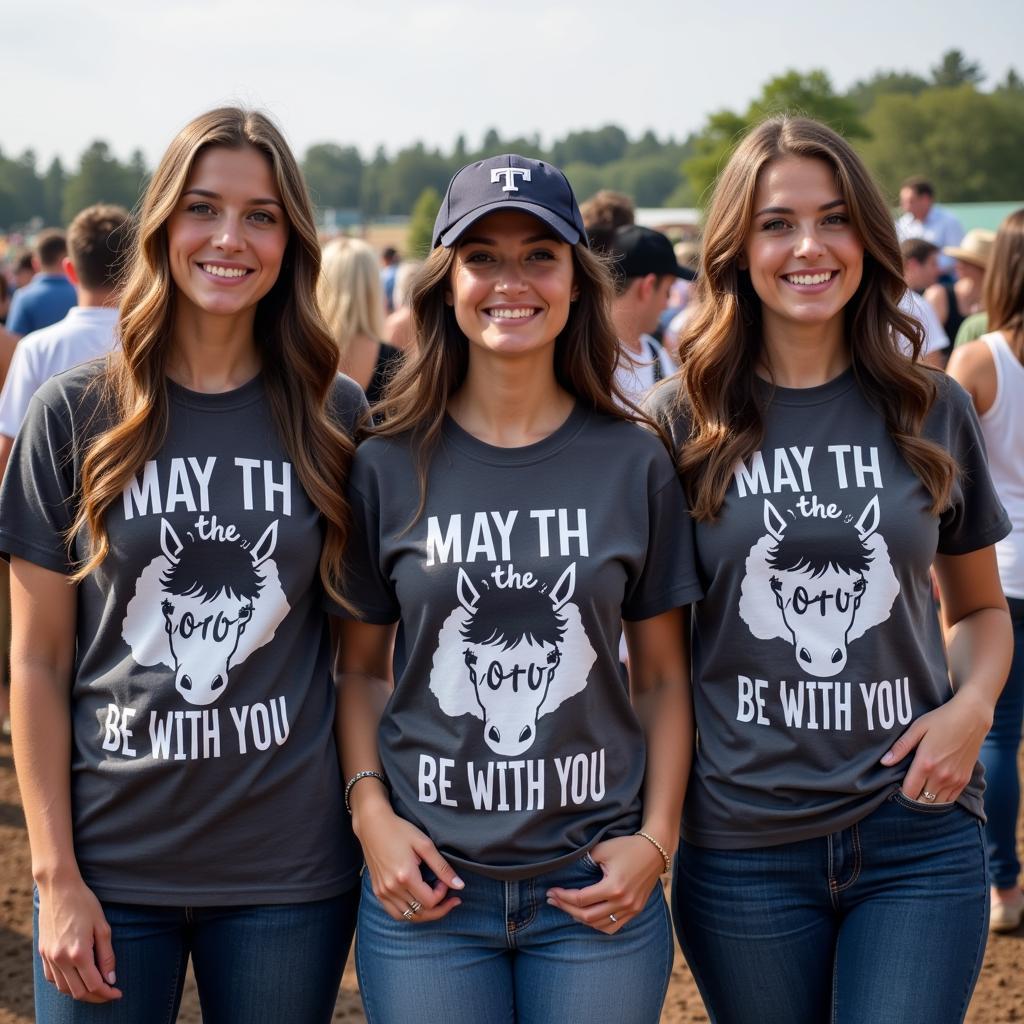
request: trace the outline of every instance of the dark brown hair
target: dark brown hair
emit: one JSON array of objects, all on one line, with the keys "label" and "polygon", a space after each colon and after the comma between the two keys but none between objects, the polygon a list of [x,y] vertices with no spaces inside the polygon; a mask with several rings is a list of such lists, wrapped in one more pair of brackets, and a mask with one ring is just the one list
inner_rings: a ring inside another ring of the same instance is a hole
[{"label": "dark brown hair", "polygon": [[132,222],[130,212],[119,205],[99,204],[86,208],[76,215],[69,226],[67,236],[68,252],[78,278],[85,288],[98,290],[116,288],[132,238]]},{"label": "dark brown hair", "polygon": [[[956,464],[942,447],[921,437],[922,425],[937,395],[937,373],[916,362],[924,338],[920,324],[898,308],[906,287],[902,277],[902,258],[888,207],[859,157],[843,138],[823,124],[805,118],[778,116],[760,123],[739,145],[718,179],[708,212],[698,282],[697,310],[682,336],[679,400],[691,422],[691,435],[679,453],[679,467],[697,520],[713,520],[720,510],[737,463],[750,457],[762,443],[764,399],[757,386],[755,369],[762,352],[761,302],[740,262],[753,215],[753,202],[759,176],[773,160],[788,157],[822,160],[834,171],[838,190],[846,202],[851,224],[864,245],[863,277],[845,311],[845,332],[856,380],[864,396],[884,418],[889,433],[904,458],[928,490],[935,514],[947,507]],[[908,359],[901,349],[901,338],[910,340],[914,359]]]}]

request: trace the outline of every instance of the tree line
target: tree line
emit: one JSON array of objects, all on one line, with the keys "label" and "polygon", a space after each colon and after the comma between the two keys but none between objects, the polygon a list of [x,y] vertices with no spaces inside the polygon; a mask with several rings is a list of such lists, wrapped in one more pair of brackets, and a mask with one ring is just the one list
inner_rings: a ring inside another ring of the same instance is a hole
[{"label": "tree line", "polygon": [[[932,178],[942,202],[1024,199],[1024,82],[1012,68],[996,86],[983,90],[984,70],[958,50],[950,50],[926,76],[899,70],[879,71],[843,92],[836,90],[825,70],[789,71],[768,81],[744,111],[722,110],[712,113],[700,130],[683,139],[660,138],[651,130],[632,140],[619,125],[573,131],[545,147],[538,136],[508,138],[491,128],[475,149],[460,135],[450,152],[416,143],[390,155],[382,147],[367,161],[355,147],[328,141],[309,146],[301,163],[317,206],[349,211],[366,220],[392,215],[407,216],[428,189],[441,194],[454,171],[469,161],[499,152],[515,152],[553,162],[565,171],[582,201],[602,187],[629,193],[640,206],[700,206],[728,154],[749,127],[768,114],[783,111],[799,112],[821,119],[848,137],[892,196],[905,176],[924,173]],[[82,207],[101,200],[134,207],[149,172],[139,150],[122,163],[104,141],[96,140],[84,151],[75,170],[66,169],[57,157],[43,170],[31,149],[14,158],[0,151],[0,228],[20,228],[35,220],[50,224],[66,223]]]}]

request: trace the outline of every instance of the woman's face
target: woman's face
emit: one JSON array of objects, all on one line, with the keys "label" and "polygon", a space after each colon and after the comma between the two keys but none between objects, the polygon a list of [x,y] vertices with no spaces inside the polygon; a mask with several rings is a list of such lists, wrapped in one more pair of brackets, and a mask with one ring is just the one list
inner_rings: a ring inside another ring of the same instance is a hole
[{"label": "woman's face", "polygon": [[258,301],[268,293],[278,278],[290,230],[268,160],[261,152],[249,146],[239,149],[214,146],[203,151],[195,161],[184,190],[167,224],[168,252],[171,275],[179,291],[179,302],[204,314],[220,316],[253,315]]},{"label": "woman's face", "polygon": [[532,215],[511,209],[490,214],[469,228],[458,242],[445,299],[453,308],[459,326],[471,344],[503,356],[523,355],[552,345],[567,323],[571,301],[575,298],[574,269],[571,246],[558,238],[550,228]]},{"label": "woman's face", "polygon": [[765,327],[825,326],[840,316],[862,281],[864,245],[850,222],[847,205],[840,191],[833,169],[824,161],[810,158],[786,157],[772,161],[760,172],[754,198],[754,213],[739,266],[750,271],[751,282],[761,302]]}]

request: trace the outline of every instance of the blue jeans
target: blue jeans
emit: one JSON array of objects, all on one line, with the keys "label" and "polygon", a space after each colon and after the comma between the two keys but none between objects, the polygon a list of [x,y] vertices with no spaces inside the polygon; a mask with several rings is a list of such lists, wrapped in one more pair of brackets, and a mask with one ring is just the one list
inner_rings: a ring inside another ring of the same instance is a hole
[{"label": "blue jeans", "polygon": [[[546,890],[554,885],[580,889],[601,879],[601,869],[586,855],[565,868],[521,881],[503,882],[460,870],[467,887],[458,895],[464,902],[439,921],[419,924],[392,920],[375,896],[365,871],[356,946],[359,982],[368,1024],[601,1024],[657,1024],[671,971],[673,952],[669,918],[661,886],[656,885],[643,911],[613,935],[604,935],[546,903]],[[424,871],[424,877],[433,884],[434,876]]]},{"label": "blue jeans", "polygon": [[[111,927],[118,987],[124,992],[121,1000],[99,1005],[75,1001],[45,980],[38,952],[35,956],[34,986],[37,1024],[172,1024],[177,1018],[188,959],[191,954],[204,1020],[212,1024],[308,1024],[330,1022],[355,925],[359,893],[358,887],[331,899],[299,904],[181,908],[103,902],[103,910]],[[36,896],[35,945],[38,950],[38,900]]]},{"label": "blue jeans", "polygon": [[920,805],[896,792],[869,816],[845,830],[816,839],[756,849],[714,850],[681,844],[673,879],[673,913],[680,943],[714,1024],[866,1024],[951,1024],[963,1021],[981,966],[987,935],[988,897],[982,823],[956,804]]},{"label": "blue jeans", "polygon": [[1014,653],[1006,685],[996,705],[992,727],[982,746],[980,757],[985,769],[986,790],[984,795],[987,820],[986,830],[991,884],[999,888],[1010,888],[1017,884],[1021,868],[1016,851],[1016,829],[1020,803],[1020,786],[1017,754],[1021,740],[1024,715],[1024,600],[1008,598],[1014,634]]}]

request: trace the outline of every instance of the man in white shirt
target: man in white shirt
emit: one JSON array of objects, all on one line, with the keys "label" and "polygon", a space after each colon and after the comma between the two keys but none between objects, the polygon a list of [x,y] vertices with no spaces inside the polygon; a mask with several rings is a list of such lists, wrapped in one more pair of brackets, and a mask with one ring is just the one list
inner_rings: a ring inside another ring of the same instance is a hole
[{"label": "man in white shirt", "polygon": [[131,232],[131,215],[122,206],[96,205],[81,211],[71,223],[67,236],[69,256],[64,259],[64,272],[77,289],[78,303],[57,323],[27,335],[18,343],[0,398],[0,479],[5,469],[13,443],[35,391],[52,375],[112,351],[116,340],[118,281],[124,251]]},{"label": "man in white shirt", "polygon": [[[0,398],[0,481],[5,473],[13,443],[35,391],[54,374],[111,351],[116,340],[118,285],[122,259],[132,232],[131,214],[120,206],[96,205],[79,212],[66,233],[69,256],[63,258],[63,272],[76,289],[78,305],[72,307],[62,320],[23,336],[16,346]],[[8,700],[6,670],[9,641],[9,608],[10,596],[7,562],[0,562],[0,728],[7,732]]]},{"label": "man in white shirt", "polygon": [[941,253],[942,247],[958,245],[964,236],[964,230],[958,219],[934,201],[934,186],[924,177],[913,177],[906,180],[900,188],[899,203],[904,212],[896,221],[897,233],[900,241],[910,238],[922,238],[939,248],[939,269],[946,275],[952,272],[955,260]]},{"label": "man in white shirt", "polygon": [[615,380],[624,396],[638,405],[656,383],[672,374],[676,367],[669,354],[651,335],[657,329],[660,316],[667,307],[671,286],[679,278],[692,279],[693,273],[677,263],[671,241],[662,233],[637,225],[628,225],[617,228],[609,240],[607,252],[612,260],[616,283],[616,294],[612,307],[612,317],[620,342],[620,357]]}]

